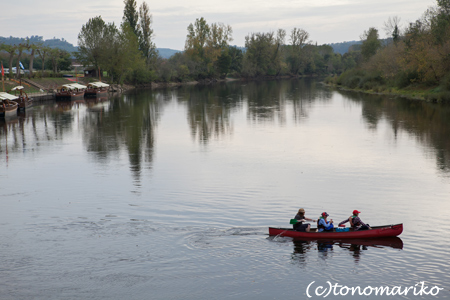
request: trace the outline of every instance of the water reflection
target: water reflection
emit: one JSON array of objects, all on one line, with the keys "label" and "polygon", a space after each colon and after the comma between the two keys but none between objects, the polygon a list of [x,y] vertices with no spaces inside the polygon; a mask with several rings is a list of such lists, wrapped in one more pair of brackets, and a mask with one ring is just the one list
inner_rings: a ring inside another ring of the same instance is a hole
[{"label": "water reflection", "polygon": [[187,117],[192,139],[197,140],[203,144],[207,144],[211,138],[220,139],[227,135],[231,135],[233,131],[233,126],[231,122],[231,112],[241,105],[242,101],[241,89],[239,85],[234,85],[220,84],[214,87],[206,86],[189,86],[179,90],[179,102],[187,104]]},{"label": "water reflection", "polygon": [[309,254],[317,251],[320,258],[325,259],[330,258],[334,250],[334,247],[348,251],[353,258],[355,263],[359,263],[363,251],[367,250],[370,248],[384,248],[403,249],[403,241],[397,237],[390,237],[386,238],[362,239],[327,240],[307,240],[293,239],[294,250],[291,259],[302,266],[306,264],[307,258]]},{"label": "water reflection", "polygon": [[[58,102],[36,106],[32,109],[11,119],[2,119],[0,125],[0,151],[5,151],[7,145],[9,151],[24,151],[31,148],[38,149],[44,142],[63,140],[70,134],[80,130],[86,150],[99,163],[104,163],[124,149],[126,152],[135,183],[139,185],[142,169],[152,169],[156,139],[156,129],[166,106],[175,103],[186,106],[186,117],[192,140],[205,146],[212,140],[222,140],[233,136],[235,129],[234,117],[242,112],[250,124],[259,123],[285,126],[288,121],[299,123],[308,119],[312,110],[317,108],[318,104],[330,104],[333,100],[333,92],[315,79],[308,78],[299,80],[264,81],[258,82],[235,82],[223,83],[212,86],[187,86],[179,88],[153,91],[147,89],[109,98],[95,98],[83,100]],[[361,112],[364,122],[369,130],[376,131],[381,121],[386,119],[390,126],[393,140],[397,140],[399,134],[403,132],[416,138],[417,141],[431,149],[439,170],[446,173],[450,171],[450,106],[400,99],[392,99],[386,96],[361,94],[343,91],[339,91],[347,100],[361,105]]]},{"label": "water reflection", "polygon": [[83,140],[88,152],[96,156],[97,161],[108,161],[112,154],[117,153],[124,146],[127,152],[131,171],[134,177],[135,185],[139,186],[142,168],[151,168],[153,162],[155,135],[155,129],[159,120],[163,104],[151,91],[136,91],[133,93],[114,97],[110,99],[106,106],[105,99],[100,98],[93,100],[89,100],[87,104],[89,113],[85,116],[82,122],[83,129]]},{"label": "water reflection", "polygon": [[362,116],[369,129],[376,130],[378,125],[382,120],[386,120],[390,126],[392,130],[394,140],[396,140],[400,132],[405,132],[413,137],[423,145],[431,147],[435,150],[436,162],[438,169],[447,174],[450,170],[450,131],[450,106],[443,104],[435,104],[414,100],[395,98],[379,95],[370,95],[344,91],[338,92],[350,100],[361,104],[362,108]]},{"label": "water reflection", "polygon": [[293,119],[296,123],[303,119],[308,117],[308,112],[311,107],[311,103],[318,101],[330,102],[332,94],[330,90],[324,88],[317,80],[309,78],[298,80],[290,80],[259,82],[249,82],[243,88],[244,99],[247,100],[248,106],[247,118],[252,122],[276,122],[281,125],[285,124],[288,118],[287,114],[289,110],[287,105],[292,103],[293,107]]}]

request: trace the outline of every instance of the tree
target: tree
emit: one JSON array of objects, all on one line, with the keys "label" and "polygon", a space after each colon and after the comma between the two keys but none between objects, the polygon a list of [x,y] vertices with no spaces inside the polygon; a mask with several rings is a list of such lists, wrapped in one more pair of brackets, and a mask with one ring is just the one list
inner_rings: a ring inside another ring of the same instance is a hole
[{"label": "tree", "polygon": [[276,36],[274,32],[262,33],[254,33],[250,34],[245,37],[245,46],[247,49],[244,56],[243,69],[244,76],[252,77],[265,76],[267,75],[272,76],[278,76],[286,65],[283,60],[284,42],[286,33],[283,29],[279,29]]},{"label": "tree", "polygon": [[448,41],[450,34],[450,0],[437,0],[438,6],[436,10],[432,12],[432,15],[430,19],[431,31],[435,39],[436,43],[441,45]]},{"label": "tree", "polygon": [[366,61],[370,59],[369,58],[373,56],[381,46],[381,42],[379,40],[378,30],[375,28],[371,27],[368,31],[364,31],[364,33],[361,37],[362,42],[361,49],[361,53],[363,57]]},{"label": "tree", "polygon": [[214,23],[209,25],[203,17],[190,24],[189,23],[185,46],[185,53],[191,60],[197,64],[197,72],[196,76],[203,77],[211,77],[219,74],[217,61],[222,54],[226,56],[226,51],[231,40],[232,42],[232,30],[231,26],[220,23]]},{"label": "tree", "polygon": [[243,51],[240,49],[234,46],[229,46],[228,49],[228,56],[229,54],[231,60],[229,70],[231,72],[239,73],[241,72],[243,57]]},{"label": "tree", "polygon": [[36,52],[43,45],[40,43],[38,44],[34,44],[30,45],[31,53],[30,52],[29,70],[29,77],[31,78],[33,75],[33,69],[34,59]]},{"label": "tree", "polygon": [[202,16],[200,19],[196,19],[195,26],[192,23],[187,27],[188,33],[185,44],[185,50],[189,55],[203,59],[204,57],[204,49],[208,37],[210,32],[210,28],[205,19]]},{"label": "tree", "polygon": [[396,43],[399,41],[400,37],[400,24],[401,18],[397,16],[392,17],[394,18],[389,17],[387,21],[384,24],[384,28],[386,35],[391,36],[395,44]]},{"label": "tree", "polygon": [[2,48],[1,49],[5,51],[9,54],[9,65],[8,63],[9,69],[9,78],[12,78],[13,74],[12,73],[12,67],[14,55],[18,48],[16,45],[11,45],[1,44]]},{"label": "tree", "polygon": [[155,44],[152,42],[153,36],[153,29],[151,28],[152,20],[152,16],[149,11],[149,8],[146,2],[143,2],[139,10],[139,14],[140,30],[141,28],[139,39],[139,46],[142,53],[145,58],[148,66],[155,67],[156,59],[158,55]]},{"label": "tree", "polygon": [[17,52],[18,52],[17,56],[16,65],[16,79],[20,79],[21,76],[20,71],[20,61],[22,56],[23,50],[27,49],[30,47],[29,42],[29,40],[27,40],[23,43],[20,43],[17,48]]},{"label": "tree", "polygon": [[228,73],[229,73],[231,62],[231,56],[229,55],[227,50],[223,50],[221,54],[218,58],[217,63],[217,69],[220,76],[220,77],[225,78]]},{"label": "tree", "polygon": [[102,19],[100,15],[89,20],[86,24],[82,26],[82,29],[78,36],[78,52],[74,54],[78,60],[85,66],[93,66],[97,69],[110,69],[112,64],[114,64],[114,48],[116,44],[115,41],[117,38],[119,32],[114,23],[110,23],[106,24]]},{"label": "tree", "polygon": [[140,36],[139,15],[137,9],[137,4],[135,0],[124,0],[125,8],[124,6],[123,22],[127,22],[135,35],[138,37]]},{"label": "tree", "polygon": [[302,67],[303,66],[304,68],[305,62],[303,55],[303,48],[309,37],[309,33],[300,28],[293,28],[290,35],[290,39],[291,43],[288,58],[290,65],[290,70],[293,75],[297,75]]},{"label": "tree", "polygon": [[42,61],[42,72],[44,72],[45,68],[45,60],[48,53],[50,52],[51,48],[47,46],[43,46],[43,47],[38,48],[38,54]]},{"label": "tree", "polygon": [[243,71],[245,76],[252,77],[267,75],[269,71],[272,57],[274,52],[273,49],[276,43],[273,31],[267,33],[251,33],[245,37],[245,46],[247,50],[244,57]]},{"label": "tree", "polygon": [[121,30],[113,41],[111,48],[108,67],[108,70],[111,76],[117,76],[117,83],[123,83],[124,77],[143,66],[145,63],[142,58],[141,52],[139,50],[139,44],[138,39],[130,25],[126,22],[121,24]]}]

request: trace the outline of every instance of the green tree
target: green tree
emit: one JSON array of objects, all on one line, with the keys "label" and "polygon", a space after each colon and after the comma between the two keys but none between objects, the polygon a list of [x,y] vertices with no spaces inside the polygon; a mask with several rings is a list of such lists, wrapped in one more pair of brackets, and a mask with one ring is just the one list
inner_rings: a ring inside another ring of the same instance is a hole
[{"label": "green tree", "polygon": [[138,39],[130,25],[126,22],[121,24],[121,30],[114,40],[110,53],[108,68],[111,75],[116,77],[115,81],[119,83],[123,83],[126,76],[132,74],[134,70],[138,70],[143,67],[145,63],[139,50],[139,44]]},{"label": "green tree", "polygon": [[365,31],[361,37],[362,42],[361,49],[361,53],[363,57],[366,61],[376,53],[379,48],[381,48],[381,43],[379,39],[378,30],[375,28],[371,27],[368,31]]},{"label": "green tree", "polygon": [[234,46],[229,46],[228,49],[228,56],[229,54],[231,60],[230,62],[230,66],[229,71],[232,72],[236,73],[240,73],[242,68],[243,55],[243,51],[240,49]]},{"label": "green tree", "polygon": [[76,58],[85,66],[92,65],[97,69],[102,63],[102,58],[104,54],[105,46],[105,42],[104,37],[107,25],[100,16],[96,16],[98,17],[91,18],[86,24],[82,26],[80,33],[78,35],[78,51],[76,54]]},{"label": "green tree", "polygon": [[9,78],[12,78],[13,76],[12,70],[13,60],[15,54],[18,48],[18,46],[16,45],[10,45],[2,44],[0,50],[3,50],[8,53],[9,57],[8,61],[9,61],[8,65],[9,69]]},{"label": "green tree", "polygon": [[219,74],[221,78],[225,78],[226,76],[229,72],[231,63],[231,56],[229,55],[227,50],[223,50],[221,54],[218,58],[217,63],[217,69]]},{"label": "green tree", "polygon": [[306,60],[303,54],[303,48],[309,37],[309,33],[300,28],[293,28],[291,32],[290,37],[291,44],[289,50],[288,61],[290,66],[290,70],[293,75],[297,75],[300,71],[300,70],[304,68],[306,64]]},{"label": "green tree", "polygon": [[213,77],[220,74],[218,67],[217,61],[219,58],[229,46],[229,42],[232,41],[232,30],[231,26],[220,23],[214,23],[209,25],[203,17],[190,24],[187,29],[188,33],[186,38],[185,47],[185,54],[196,64],[196,76],[200,78],[209,77]]},{"label": "green tree", "polygon": [[153,29],[151,28],[152,22],[152,16],[149,11],[149,8],[146,2],[143,2],[140,7],[139,12],[139,21],[141,32],[140,30],[139,42],[139,46],[148,64],[152,69],[155,65],[158,54],[155,45],[152,40],[153,36]]},{"label": "green tree", "polygon": [[124,6],[123,18],[123,22],[127,22],[135,35],[138,37],[140,36],[139,14],[137,10],[137,4],[135,0],[124,0],[125,8]]},{"label": "green tree", "polygon": [[39,57],[41,58],[42,64],[42,72],[44,72],[45,68],[45,61],[47,56],[51,49],[50,47],[46,46],[41,46],[43,47],[39,47],[38,52]]},{"label": "green tree", "polygon": [[30,45],[29,43],[29,39],[28,39],[22,43],[19,44],[17,48],[17,53],[16,68],[17,72],[16,73],[16,78],[19,79],[20,79],[21,75],[20,70],[20,66],[19,64],[24,50],[29,49]]}]

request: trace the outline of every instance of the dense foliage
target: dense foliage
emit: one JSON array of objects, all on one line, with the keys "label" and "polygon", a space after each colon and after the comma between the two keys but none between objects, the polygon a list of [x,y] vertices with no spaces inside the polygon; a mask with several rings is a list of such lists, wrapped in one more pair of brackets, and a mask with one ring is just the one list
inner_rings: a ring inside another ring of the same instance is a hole
[{"label": "dense foliage", "polygon": [[390,18],[387,24],[392,38],[388,44],[382,46],[377,37],[376,29],[372,28],[363,35],[364,39],[361,48],[361,53],[364,60],[354,68],[345,72],[329,81],[351,88],[358,88],[378,92],[386,90],[404,89],[420,89],[425,90],[425,97],[433,101],[450,100],[450,0],[437,0],[437,6],[427,10],[420,19],[410,23],[405,29],[400,30],[397,17],[393,22]]}]

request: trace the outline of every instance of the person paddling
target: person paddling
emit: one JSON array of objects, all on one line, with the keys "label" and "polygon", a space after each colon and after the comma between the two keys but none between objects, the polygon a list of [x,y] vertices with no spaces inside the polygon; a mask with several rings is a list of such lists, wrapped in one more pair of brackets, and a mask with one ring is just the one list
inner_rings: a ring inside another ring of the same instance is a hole
[{"label": "person paddling", "polygon": [[340,226],[348,222],[350,222],[350,226],[356,231],[357,230],[367,230],[371,229],[371,227],[363,222],[362,221],[359,217],[359,213],[361,213],[360,211],[356,210],[354,210],[353,213],[354,214],[347,219],[339,223],[339,227]]},{"label": "person paddling", "polygon": [[325,212],[323,212],[317,222],[317,224],[318,232],[329,231],[333,231],[334,226],[333,224],[333,220],[327,221],[327,217],[330,215]]},{"label": "person paddling", "polygon": [[293,225],[293,229],[297,231],[305,232],[309,232],[310,230],[310,225],[309,223],[303,224],[303,222],[307,221],[311,221],[315,222],[315,220],[305,217],[305,210],[302,208],[300,208],[294,219],[298,220],[298,222],[294,224]]}]

